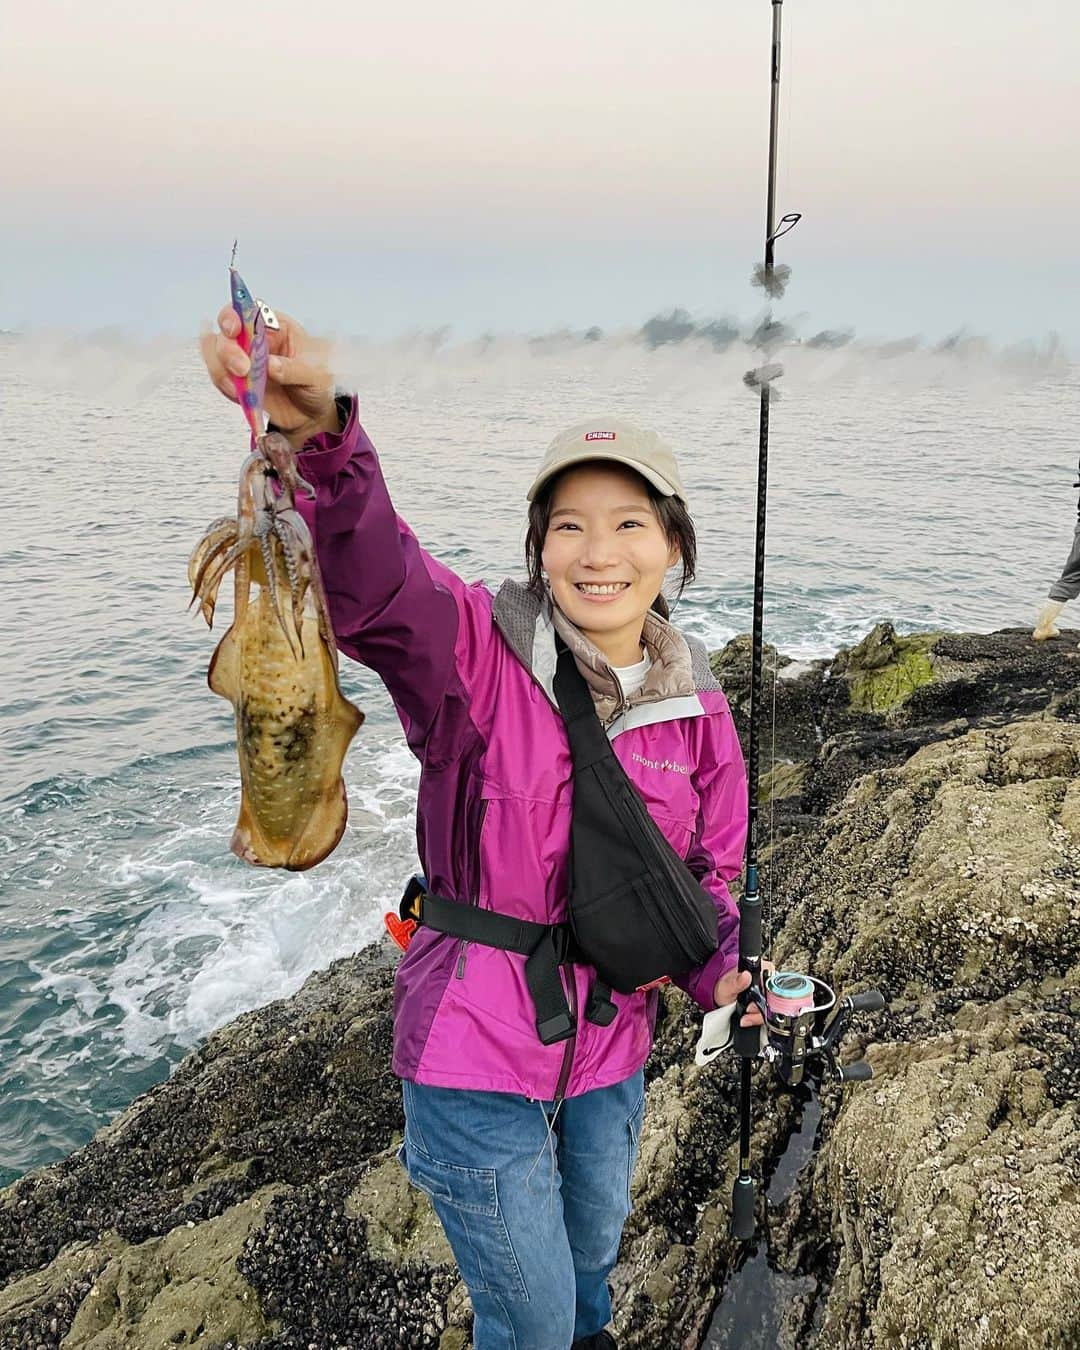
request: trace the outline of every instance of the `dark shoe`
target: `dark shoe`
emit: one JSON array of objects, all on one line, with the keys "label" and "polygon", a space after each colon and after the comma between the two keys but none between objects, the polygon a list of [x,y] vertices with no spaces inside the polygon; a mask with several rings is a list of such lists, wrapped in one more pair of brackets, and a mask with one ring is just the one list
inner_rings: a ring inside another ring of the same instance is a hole
[{"label": "dark shoe", "polygon": [[571,1350],[618,1350],[617,1343],[611,1333],[605,1329],[586,1337],[575,1340],[572,1344]]}]

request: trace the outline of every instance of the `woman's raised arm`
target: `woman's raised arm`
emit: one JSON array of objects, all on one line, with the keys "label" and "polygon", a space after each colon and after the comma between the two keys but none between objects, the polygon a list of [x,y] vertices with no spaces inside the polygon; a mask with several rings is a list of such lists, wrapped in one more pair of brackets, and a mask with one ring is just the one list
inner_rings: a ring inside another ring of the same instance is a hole
[{"label": "woman's raised arm", "polygon": [[[471,587],[425,552],[391,503],[375,450],[359,422],[356,397],[336,400],[324,344],[312,339],[296,321],[278,311],[280,330],[270,333],[270,357],[264,407],[271,421],[297,449],[300,474],[315,488],[315,501],[299,492],[296,504],[312,532],[338,646],[344,653],[377,671],[392,696],[411,748],[421,754],[449,691],[464,694],[470,672],[491,640],[490,598],[481,587]],[[228,306],[218,315],[219,334],[205,334],[200,345],[210,378],[222,393],[236,401],[230,374],[245,374],[248,359],[234,338],[239,322]],[[461,713],[467,698],[453,700]]]}]

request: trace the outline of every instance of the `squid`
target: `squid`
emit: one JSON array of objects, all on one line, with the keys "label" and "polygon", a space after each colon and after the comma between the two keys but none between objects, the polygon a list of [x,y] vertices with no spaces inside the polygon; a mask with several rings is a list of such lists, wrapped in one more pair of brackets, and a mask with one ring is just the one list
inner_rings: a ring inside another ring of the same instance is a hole
[{"label": "squid", "polygon": [[[231,842],[232,851],[249,864],[299,871],[315,866],[335,849],[344,832],[349,808],[341,769],[349,744],[365,717],[340,691],[336,643],[312,537],[296,505],[297,491],[315,492],[300,476],[294,451],[280,431],[262,432],[262,399],[267,357],[265,332],[257,306],[250,326],[253,383],[237,392],[251,430],[252,449],[241,469],[236,515],[213,520],[191,553],[187,569],[193,601],[211,628],[220,585],[231,570],[234,578],[233,622],[213,653],[207,676],[210,689],[234,705],[242,793],[239,814]],[[231,267],[235,306],[238,286],[249,301],[250,294]]]}]

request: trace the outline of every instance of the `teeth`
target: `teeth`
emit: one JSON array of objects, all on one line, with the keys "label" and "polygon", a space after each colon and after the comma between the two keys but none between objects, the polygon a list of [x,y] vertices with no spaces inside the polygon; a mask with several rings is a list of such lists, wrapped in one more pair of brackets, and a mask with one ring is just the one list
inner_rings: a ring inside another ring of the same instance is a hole
[{"label": "teeth", "polygon": [[620,582],[603,584],[591,583],[577,583],[577,589],[587,594],[604,595],[615,594],[625,589],[629,583]]}]

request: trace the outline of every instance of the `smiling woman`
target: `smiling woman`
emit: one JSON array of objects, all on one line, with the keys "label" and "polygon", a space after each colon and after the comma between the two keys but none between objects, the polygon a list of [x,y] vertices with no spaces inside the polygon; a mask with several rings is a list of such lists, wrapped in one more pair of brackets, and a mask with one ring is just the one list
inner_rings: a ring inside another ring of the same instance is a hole
[{"label": "smiling woman", "polygon": [[[738,912],[726,885],[741,869],[747,807],[745,771],[732,716],[702,647],[670,624],[661,591],[669,569],[681,563],[683,585],[693,573],[696,543],[674,454],[658,436],[619,419],[595,419],[556,437],[530,490],[529,584],[470,585],[424,550],[391,503],[374,448],[359,422],[356,399],[335,396],[302,328],[278,310],[265,405],[293,446],[316,500],[299,502],[315,541],[338,647],[381,675],[422,769],[417,812],[418,851],[423,870],[391,923],[404,952],[395,980],[394,1071],[402,1079],[406,1126],[401,1158],[414,1184],[431,1196],[471,1295],[476,1350],[516,1345],[611,1350],[609,1276],[618,1252],[643,1109],[643,1076],[657,1011],[656,984],[669,976],[705,1010],[733,1003],[750,978],[737,970]],[[202,348],[211,377],[229,398],[248,363],[229,307]],[[548,1155],[559,1204],[529,1180]],[[599,886],[581,886],[588,862],[599,872]],[[584,785],[591,771],[603,800]]]},{"label": "smiling woman", "polygon": [[556,605],[616,667],[627,666],[642,660],[641,637],[645,614],[651,609],[666,619],[670,614],[661,589],[668,571],[681,562],[678,594],[695,576],[696,534],[684,501],[684,492],[675,457],[659,437],[619,418],[594,419],[570,429],[554,441],[528,494],[530,503],[526,550],[530,589],[542,597],[548,588]]}]

